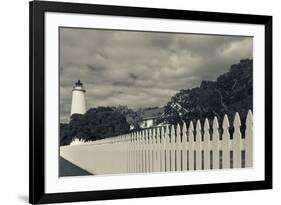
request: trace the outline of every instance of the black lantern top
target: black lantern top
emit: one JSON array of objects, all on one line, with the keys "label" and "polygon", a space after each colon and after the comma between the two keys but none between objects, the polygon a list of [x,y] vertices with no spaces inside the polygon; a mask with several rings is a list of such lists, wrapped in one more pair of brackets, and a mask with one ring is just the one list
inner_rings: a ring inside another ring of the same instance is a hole
[{"label": "black lantern top", "polygon": [[75,84],[75,86],[81,86],[82,88],[83,85],[84,84],[80,82],[82,81],[78,80]]}]

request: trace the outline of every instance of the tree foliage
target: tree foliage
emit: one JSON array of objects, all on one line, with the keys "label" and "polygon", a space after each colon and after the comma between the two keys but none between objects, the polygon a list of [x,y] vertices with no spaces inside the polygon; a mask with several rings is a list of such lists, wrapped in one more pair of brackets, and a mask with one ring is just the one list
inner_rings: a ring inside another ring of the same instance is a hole
[{"label": "tree foliage", "polygon": [[75,138],[82,139],[86,141],[92,141],[105,138],[114,136],[124,134],[129,132],[129,125],[126,120],[125,116],[109,107],[100,107],[96,108],[92,108],[87,111],[84,115],[78,115],[76,114],[71,117],[71,121],[67,124],[60,124],[60,145],[65,145],[69,144]]},{"label": "tree foliage", "polygon": [[219,76],[216,81],[202,81],[201,86],[190,89],[182,90],[178,93],[174,95],[165,107],[165,113],[162,118],[158,120],[158,123],[162,122],[170,124],[175,124],[185,122],[189,123],[192,119],[194,123],[198,118],[203,123],[205,118],[213,119],[216,115],[220,122],[222,121],[224,114],[228,114],[230,120],[233,120],[235,112],[239,112],[242,122],[245,121],[248,110],[253,108],[253,60],[246,59],[241,61],[239,63],[231,66],[228,72]]}]

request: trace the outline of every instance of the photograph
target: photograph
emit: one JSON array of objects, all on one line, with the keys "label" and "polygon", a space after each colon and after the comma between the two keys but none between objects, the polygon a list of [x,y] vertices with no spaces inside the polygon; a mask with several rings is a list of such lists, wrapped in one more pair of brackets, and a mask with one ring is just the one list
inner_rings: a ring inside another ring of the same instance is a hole
[{"label": "photograph", "polygon": [[30,203],[50,203],[90,201],[197,194],[272,189],[272,43],[272,16],[247,12],[229,13],[222,10],[218,12],[210,10],[166,9],[159,7],[143,7],[62,2],[30,1],[29,56],[30,68],[29,72],[30,112],[29,131],[29,189]]},{"label": "photograph", "polygon": [[211,34],[108,29],[76,27],[58,27],[59,49],[59,157],[59,177],[94,175],[122,175],[131,174],[191,172],[233,169],[248,169],[253,167],[253,50],[253,36],[231,35],[217,35]]}]

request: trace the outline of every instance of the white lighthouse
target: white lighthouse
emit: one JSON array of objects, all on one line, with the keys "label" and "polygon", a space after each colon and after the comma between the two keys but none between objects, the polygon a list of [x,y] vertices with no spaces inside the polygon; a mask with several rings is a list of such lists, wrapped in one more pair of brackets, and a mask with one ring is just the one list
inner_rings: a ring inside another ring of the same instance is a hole
[{"label": "white lighthouse", "polygon": [[74,114],[84,114],[86,111],[86,104],[85,93],[86,91],[82,83],[81,83],[79,79],[74,85],[72,91],[72,99],[71,110],[70,117]]}]

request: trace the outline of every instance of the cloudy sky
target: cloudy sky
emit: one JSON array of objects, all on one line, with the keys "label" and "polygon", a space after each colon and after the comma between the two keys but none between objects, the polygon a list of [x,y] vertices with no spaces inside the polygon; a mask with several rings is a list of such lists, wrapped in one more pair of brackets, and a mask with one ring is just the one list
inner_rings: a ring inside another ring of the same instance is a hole
[{"label": "cloudy sky", "polygon": [[170,33],[144,32],[120,31],[88,29],[82,29],[60,28],[60,102],[61,122],[67,122],[69,118],[70,110],[72,86],[79,78],[86,88],[86,97],[88,108],[100,106],[125,105],[134,108],[156,106],[161,106],[167,103],[173,94],[177,92],[181,89],[191,88],[200,85],[201,80],[215,80],[218,75],[227,72],[231,64],[238,63],[241,58],[252,58],[252,47],[253,42],[251,37],[242,37],[211,35],[180,34]]}]

